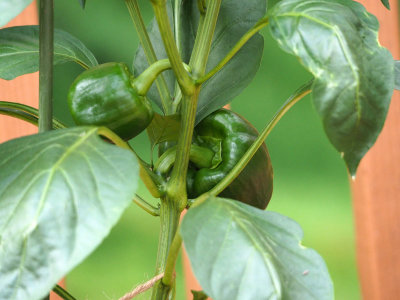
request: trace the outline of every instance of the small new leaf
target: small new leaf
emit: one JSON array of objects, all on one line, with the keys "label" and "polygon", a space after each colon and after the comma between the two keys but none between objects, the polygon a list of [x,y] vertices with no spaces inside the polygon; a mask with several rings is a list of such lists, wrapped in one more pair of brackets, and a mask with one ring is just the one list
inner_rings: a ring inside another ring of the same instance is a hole
[{"label": "small new leaf", "polygon": [[[18,26],[6,28],[0,30],[0,52],[1,56],[0,65],[0,78],[10,80],[21,75],[38,71],[39,67],[39,26]],[[77,63],[85,68],[92,67],[98,65],[97,60],[87,47],[79,40],[66,32],[61,30],[55,29],[54,34],[54,64],[60,64],[65,62],[72,61]]]},{"label": "small new leaf", "polygon": [[323,122],[325,131],[332,144],[342,154],[350,173],[354,176],[359,163],[362,158],[374,143],[383,126],[389,106],[394,86],[394,75],[393,58],[388,50],[380,46],[377,36],[379,25],[377,20],[373,15],[369,14],[361,4],[348,0],[339,0],[335,1],[321,0],[308,1],[300,0],[285,0],[278,3],[270,12],[270,27],[272,35],[284,50],[298,57],[302,63],[315,77],[312,93],[315,106]]},{"label": "small new leaf", "polygon": [[136,191],[138,178],[138,165],[135,157],[131,152],[105,142],[97,135],[97,127],[76,127],[69,129],[61,129],[13,140],[0,145],[0,299],[14,300],[43,299],[59,280],[93,251],[108,234],[132,200]]},{"label": "small new leaf", "polygon": [[33,0],[1,0],[0,3],[0,27],[2,27],[5,25],[24,10],[32,1]]},{"label": "small new leaf", "polygon": [[299,225],[292,220],[277,213],[265,211],[255,208],[234,200],[211,197],[201,204],[190,209],[184,217],[181,227],[181,233],[194,273],[205,293],[215,300],[248,299],[280,299],[293,300],[308,299],[333,300],[333,285],[323,259],[313,250],[303,247],[300,242],[303,234]]},{"label": "small new leaf", "polygon": [[163,116],[159,114],[155,113],[152,121],[146,129],[151,143],[152,148],[158,144],[163,142],[172,141],[177,141],[179,135],[180,125],[181,124],[179,115],[175,115]]}]

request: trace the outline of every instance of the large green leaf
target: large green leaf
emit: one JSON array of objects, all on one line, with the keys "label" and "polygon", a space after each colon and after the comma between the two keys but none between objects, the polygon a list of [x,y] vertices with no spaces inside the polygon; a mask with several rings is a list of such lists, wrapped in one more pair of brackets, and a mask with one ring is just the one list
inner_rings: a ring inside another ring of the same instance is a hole
[{"label": "large green leaf", "polygon": [[313,97],[315,106],[323,121],[325,132],[334,146],[343,156],[351,175],[355,175],[356,170],[360,160],[374,143],[383,126],[386,116],[394,86],[394,73],[393,60],[389,51],[378,44],[377,33],[379,25],[375,17],[367,12],[361,4],[348,0],[340,0],[336,1],[322,0],[307,1],[301,0],[288,0],[279,2],[270,12],[270,28],[273,36],[284,50],[298,57],[302,63],[315,77],[313,88]]},{"label": "large green leaf", "polygon": [[[263,37],[257,34],[252,38],[246,44],[223,69],[203,85],[199,96],[198,109],[196,119],[197,123],[212,112],[222,107],[231,101],[251,82],[257,71],[261,61],[263,50]],[[210,55],[207,66],[207,72],[221,61],[237,41],[261,18],[265,15],[266,7],[266,0],[239,1],[233,0],[224,0],[221,6]],[[183,1],[180,16],[180,47],[183,60],[188,64],[193,47],[199,21],[199,14],[197,1]],[[149,27],[151,41],[154,46],[158,59],[167,58],[155,19]],[[141,73],[148,65],[141,46],[135,56],[134,67],[136,74]],[[154,84],[147,96],[161,107],[161,101]],[[173,74],[170,70],[165,76],[167,83],[172,95],[175,87],[175,80]],[[173,24],[174,12],[169,6],[171,24]]]},{"label": "large green leaf", "polygon": [[300,243],[302,236],[302,231],[298,224],[288,218],[277,213],[264,211],[233,200],[212,197],[197,207],[191,208],[185,216],[182,223],[181,232],[195,275],[206,294],[215,300],[274,299],[296,300],[313,299],[320,300],[333,299],[333,286],[324,261],[314,250],[303,247]]},{"label": "large green leaf", "polygon": [[5,25],[24,10],[32,1],[33,0],[1,0],[0,3],[0,27],[2,27]]},{"label": "large green leaf", "polygon": [[[2,29],[0,31],[0,78],[10,80],[21,75],[38,71],[39,67],[39,26],[18,26]],[[81,41],[64,31],[56,29],[54,33],[54,64],[58,64],[70,61],[73,61],[81,65],[85,68],[96,66],[98,64],[94,56]]]},{"label": "large green leaf", "polygon": [[97,247],[120,217],[125,208],[131,203],[137,186],[138,176],[138,166],[136,158],[129,152],[105,142],[97,135],[97,128],[89,127],[77,127],[70,129],[62,129],[13,140],[0,145],[0,299],[15,300],[31,300],[42,299],[57,282]]}]

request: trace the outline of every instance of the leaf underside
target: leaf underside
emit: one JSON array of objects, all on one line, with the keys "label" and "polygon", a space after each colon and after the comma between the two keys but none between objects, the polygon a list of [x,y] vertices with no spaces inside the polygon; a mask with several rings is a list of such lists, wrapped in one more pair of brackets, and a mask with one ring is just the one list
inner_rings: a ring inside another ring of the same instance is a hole
[{"label": "leaf underside", "polygon": [[367,12],[361,4],[352,1],[340,0],[336,1],[320,0],[313,1],[291,0],[279,2],[270,12],[270,28],[273,36],[284,50],[298,57],[303,65],[315,76],[315,81],[312,89],[314,104],[323,122],[325,131],[330,141],[343,156],[350,173],[354,176],[358,165],[361,159],[374,143],[383,126],[386,116],[394,86],[394,73],[393,60],[390,52],[378,44],[377,33],[379,25],[375,17]]},{"label": "leaf underside", "polygon": [[[30,26],[20,26],[5,28],[0,30],[0,78],[10,80],[21,75],[38,71],[39,69],[39,26],[34,25]],[[94,56],[82,42],[68,33],[59,29],[55,29],[54,34],[54,65],[71,61],[75,62],[86,68],[92,67],[98,65],[96,58]]]},{"label": "leaf underside", "polygon": [[[257,33],[232,59],[225,67],[203,85],[199,97],[196,118],[196,123],[200,122],[203,118],[232,101],[251,81],[259,68],[263,51],[263,37]],[[266,0],[239,1],[233,0],[224,0],[221,6],[212,46],[206,69],[207,72],[219,63],[242,36],[261,18],[265,15],[266,7]],[[190,57],[193,47],[199,21],[199,13],[196,1],[183,1],[181,10],[180,25],[181,54],[184,62],[189,63]],[[149,35],[155,50],[158,59],[167,58],[156,21],[154,19],[149,27]],[[134,64],[135,76],[147,69],[148,64],[142,47],[139,47],[135,57]],[[171,70],[163,73],[172,98],[175,94],[175,78]],[[161,101],[154,83],[148,94],[149,98],[162,108]],[[170,2],[169,5],[170,23],[173,27],[174,14]],[[177,28],[173,28],[174,33]]]},{"label": "leaf underside", "polygon": [[314,250],[303,247],[300,243],[302,236],[302,231],[298,224],[292,220],[277,213],[264,211],[244,204],[234,200],[211,197],[199,206],[191,208],[185,216],[181,226],[181,234],[195,274],[205,293],[215,300],[278,299],[294,300],[313,299],[320,300],[333,299],[333,286],[324,261]]},{"label": "leaf underside", "polygon": [[0,299],[14,300],[41,299],[49,292],[58,281],[97,247],[120,217],[125,208],[130,204],[136,190],[138,177],[138,167],[136,159],[130,152],[104,142],[97,136],[97,128],[89,127],[77,127],[70,129],[57,130],[10,141],[0,145]]}]

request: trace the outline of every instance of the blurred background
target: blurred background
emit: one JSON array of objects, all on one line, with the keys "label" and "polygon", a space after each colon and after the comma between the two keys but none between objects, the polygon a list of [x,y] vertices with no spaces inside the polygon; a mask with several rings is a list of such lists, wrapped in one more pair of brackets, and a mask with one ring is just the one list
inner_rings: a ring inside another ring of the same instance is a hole
[{"label": "blurred background", "polygon": [[[298,222],[304,230],[303,244],[318,251],[325,260],[334,282],[336,299],[351,300],[360,298],[355,261],[355,245],[350,192],[345,164],[325,136],[318,116],[309,95],[298,103],[279,123],[267,141],[274,169],[274,193],[268,209],[286,215]],[[136,206],[132,204],[115,228],[96,251],[67,276],[68,290],[79,299],[117,299],[137,285],[153,277],[159,229],[158,219],[149,215]],[[64,30],[79,38],[93,52],[100,63],[112,61],[124,62],[131,66],[139,41],[123,1],[96,0],[87,2],[86,10],[82,10],[77,1],[55,1],[55,26]],[[245,117],[261,131],[286,98],[301,85],[311,78],[294,57],[282,52],[271,38],[267,27],[261,32],[265,38],[265,47],[263,61],[255,79],[240,96],[233,100],[232,109]],[[55,68],[55,114],[58,119],[72,125],[66,101],[67,90],[74,79],[83,70],[75,64],[64,64]],[[135,148],[144,159],[150,158],[150,147],[145,134],[141,134],[132,142]],[[177,267],[177,299],[184,300],[182,269],[180,261]],[[152,19],[152,11],[148,1],[139,1],[146,23]],[[147,199],[152,199],[142,185],[138,193]],[[148,299],[150,294],[144,294],[136,299]],[[270,7],[277,1],[270,1]]]}]

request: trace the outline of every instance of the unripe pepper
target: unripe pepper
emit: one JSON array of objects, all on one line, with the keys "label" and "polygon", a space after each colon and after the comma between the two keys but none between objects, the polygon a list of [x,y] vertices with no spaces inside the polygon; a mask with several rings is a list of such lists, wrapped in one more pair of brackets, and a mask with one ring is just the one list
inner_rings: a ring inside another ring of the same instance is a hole
[{"label": "unripe pepper", "polygon": [[[204,118],[195,128],[196,141],[200,146],[204,146],[202,140],[213,138],[221,141],[221,162],[212,168],[193,168],[194,164],[192,164],[188,172],[188,194],[190,198],[194,198],[211,189],[227,175],[245,153],[258,136],[257,130],[246,120],[234,112],[225,109],[221,109]],[[234,199],[261,209],[265,209],[271,197],[273,188],[273,173],[272,166],[267,148],[265,144],[263,144],[240,174],[219,196]]]},{"label": "unripe pepper", "polygon": [[74,120],[77,125],[87,125],[106,126],[120,136],[123,140],[128,140],[134,137],[144,130],[151,123],[153,116],[153,110],[149,101],[145,95],[153,82],[160,73],[165,70],[170,68],[170,62],[167,60],[160,60],[152,65],[136,78],[133,77],[126,64],[113,62],[100,65],[85,71],[77,77],[70,88],[68,95],[68,102],[71,113]]}]

